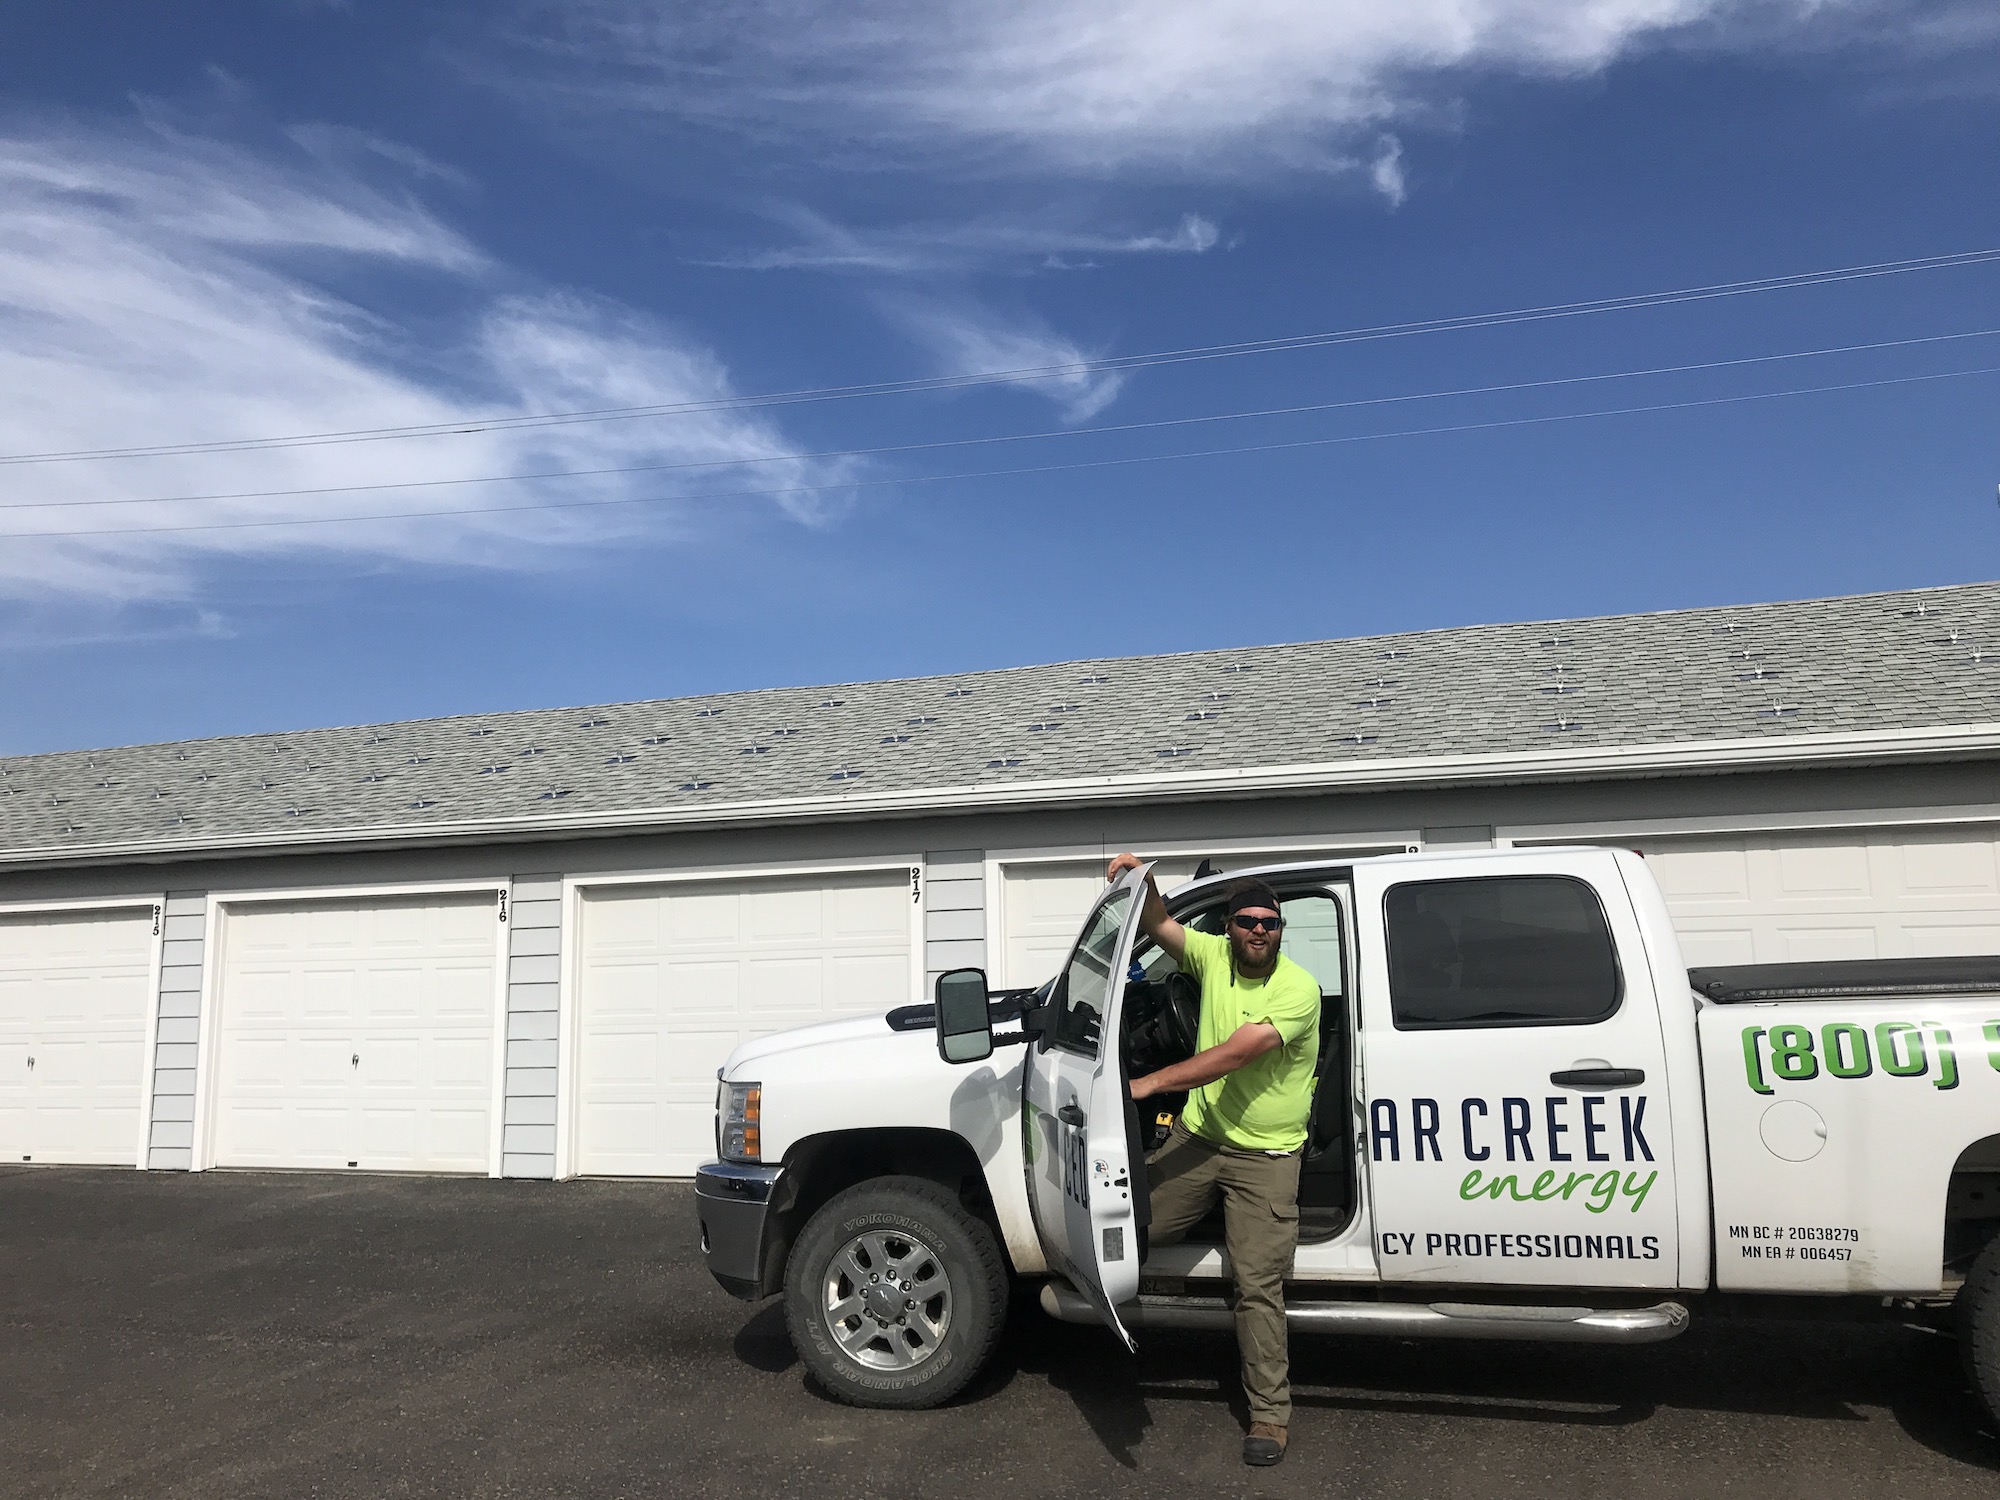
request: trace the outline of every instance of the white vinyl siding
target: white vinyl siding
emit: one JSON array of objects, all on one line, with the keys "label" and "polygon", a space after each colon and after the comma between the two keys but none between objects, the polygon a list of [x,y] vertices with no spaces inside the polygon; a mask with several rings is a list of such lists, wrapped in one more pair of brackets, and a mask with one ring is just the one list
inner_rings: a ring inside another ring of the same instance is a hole
[{"label": "white vinyl siding", "polygon": [[811,1022],[886,1011],[910,1001],[913,991],[913,901],[908,870],[828,875],[756,877],[586,888],[580,898],[578,1029],[575,1046],[575,1171],[582,1174],[686,1176],[712,1157],[716,1070],[739,1042]]},{"label": "white vinyl siding", "polygon": [[1692,966],[1767,962],[1990,954],[2000,953],[2000,851],[1990,827],[1972,826],[1774,833],[1706,837],[1636,836],[1622,842],[1641,851],[1666,897],[1687,962]]},{"label": "white vinyl siding", "polygon": [[146,1029],[152,1000],[153,920],[150,908],[0,915],[0,1162],[136,1165],[143,1109]]},{"label": "white vinyl siding", "polygon": [[244,904],[229,909],[224,922],[212,1159],[217,1166],[486,1172],[492,1148],[494,1040],[499,931],[493,895],[470,894]]}]

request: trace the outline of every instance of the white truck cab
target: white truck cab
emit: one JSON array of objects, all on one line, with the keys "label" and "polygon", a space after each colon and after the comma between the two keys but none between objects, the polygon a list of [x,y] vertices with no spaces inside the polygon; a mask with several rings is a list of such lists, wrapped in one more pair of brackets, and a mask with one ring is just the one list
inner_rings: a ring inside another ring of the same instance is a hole
[{"label": "white truck cab", "polygon": [[[1858,1315],[1955,1310],[1969,1370],[2000,1417],[2000,957],[1688,970],[1645,862],[1630,851],[1578,848],[1412,855],[1268,867],[1195,881],[1166,897],[1179,921],[1218,929],[1228,882],[1254,872],[1281,895],[1285,952],[1317,978],[1322,994],[1320,1071],[1300,1176],[1301,1238],[1287,1285],[1287,1318],[1296,1329],[1403,1336],[1639,1343],[1674,1337],[1701,1311],[1750,1299],[1840,1298]],[[992,993],[977,969],[940,976],[934,1004],[780,1033],[739,1047],[720,1072],[717,1161],[696,1178],[703,1247],[719,1283],[746,1300],[783,1292],[793,1343],[828,1390],[859,1405],[929,1406],[960,1390],[991,1354],[1018,1279],[1059,1319],[1103,1324],[1132,1348],[1150,1327],[1230,1327],[1220,1229],[1149,1254],[1145,1154],[1179,1108],[1171,1097],[1133,1106],[1126,1080],[1192,1053],[1199,992],[1138,929],[1144,869],[1104,888],[1060,972],[1036,990]]]}]

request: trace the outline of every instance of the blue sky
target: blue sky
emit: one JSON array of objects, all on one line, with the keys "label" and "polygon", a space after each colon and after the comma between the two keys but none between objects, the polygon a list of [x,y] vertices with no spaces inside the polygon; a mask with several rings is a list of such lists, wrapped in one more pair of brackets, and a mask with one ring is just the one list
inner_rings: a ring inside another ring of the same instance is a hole
[{"label": "blue sky", "polygon": [[[2000,94],[2000,15],[1987,0],[1155,0],[674,4],[653,0],[116,5],[73,0],[0,10],[0,456],[0,754],[1557,616],[1889,589],[1993,577],[2000,538],[2000,258]],[[1960,263],[1616,310],[1495,321],[1486,315],[1968,253]],[[1163,362],[1142,356],[1443,319],[1479,325]],[[541,423],[521,419],[635,408],[651,414]]]}]

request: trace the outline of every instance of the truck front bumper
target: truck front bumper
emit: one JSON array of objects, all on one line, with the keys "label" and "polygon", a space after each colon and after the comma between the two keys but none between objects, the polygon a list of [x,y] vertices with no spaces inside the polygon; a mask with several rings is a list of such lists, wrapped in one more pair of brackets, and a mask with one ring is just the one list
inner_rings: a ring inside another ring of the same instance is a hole
[{"label": "truck front bumper", "polygon": [[695,1185],[702,1249],[712,1275],[725,1290],[741,1300],[754,1301],[778,1289],[765,1286],[765,1251],[767,1219],[783,1168],[716,1161],[698,1168]]}]

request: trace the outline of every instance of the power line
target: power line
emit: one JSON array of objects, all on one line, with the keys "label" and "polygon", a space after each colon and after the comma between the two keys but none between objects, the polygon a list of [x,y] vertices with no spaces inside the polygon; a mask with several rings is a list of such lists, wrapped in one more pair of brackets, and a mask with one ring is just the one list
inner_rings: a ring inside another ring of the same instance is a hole
[{"label": "power line", "polygon": [[471,434],[877,396],[951,390],[989,384],[1072,378],[1195,361],[1282,352],[1658,307],[2000,261],[2000,247],[1654,292],[1461,316],[1184,348],[1124,356],[917,379],[822,387],[697,401],[482,418],[268,437],[0,455],[0,464],[11,465],[238,452]]},{"label": "power line", "polygon": [[2000,327],[1664,366],[1471,387],[1085,427],[1040,429],[1035,431],[880,446],[566,470],[183,495],[0,502],[0,510],[201,503],[596,477],[884,456],[1062,438],[1120,434],[1271,417],[1305,415],[1433,400],[1524,392],[1665,375],[1695,373],[1814,358],[1906,348],[2000,336]]},{"label": "power line", "polygon": [[1035,476],[1215,457],[1238,456],[1413,437],[1450,435],[1609,417],[1658,413],[2000,374],[2000,365],[1963,370],[1589,411],[1277,442],[1175,453],[1138,455],[1007,469],[874,478],[847,482],[681,495],[634,496],[502,506],[370,514],[265,519],[136,528],[0,533],[7,540],[140,536],[557,511],[623,505],[773,497],[964,480]]}]

